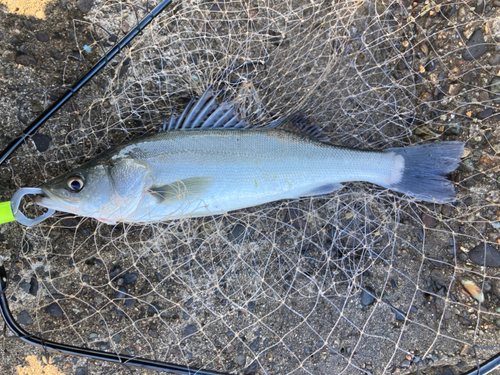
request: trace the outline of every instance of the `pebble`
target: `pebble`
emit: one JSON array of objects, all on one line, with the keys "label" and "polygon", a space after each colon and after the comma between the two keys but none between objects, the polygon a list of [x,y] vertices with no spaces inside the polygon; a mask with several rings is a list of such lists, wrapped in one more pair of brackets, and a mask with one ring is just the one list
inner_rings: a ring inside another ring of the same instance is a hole
[{"label": "pebble", "polygon": [[32,136],[33,143],[34,141],[35,146],[39,152],[44,152],[48,150],[50,143],[52,139],[48,136],[40,133],[37,133]]},{"label": "pebble", "polygon": [[246,358],[244,354],[238,354],[234,359],[234,361],[237,365],[242,366],[246,363]]},{"label": "pebble", "polygon": [[496,326],[500,328],[500,319],[497,319],[495,322]]},{"label": "pebble", "polygon": [[466,44],[467,48],[462,52],[462,57],[465,61],[469,61],[477,59],[483,55],[488,51],[488,47],[484,40],[484,36],[481,29],[476,29],[472,34]]},{"label": "pebble", "polygon": [[494,248],[491,244],[485,243],[481,243],[469,251],[468,255],[470,260],[475,263],[482,266],[491,267],[500,267],[500,251]]},{"label": "pebble", "polygon": [[259,349],[260,343],[260,338],[258,337],[254,339],[250,345],[250,349],[254,352],[255,352]]},{"label": "pebble", "polygon": [[190,336],[194,334],[198,331],[198,327],[194,325],[187,325],[184,329],[184,337]]},{"label": "pebble", "polygon": [[117,289],[119,290],[115,290],[114,297],[116,299],[121,299],[125,298],[128,293],[127,287],[121,286]]},{"label": "pebble", "polygon": [[484,302],[484,295],[480,287],[476,285],[473,281],[465,279],[460,281],[462,282],[461,283],[464,287],[470,294],[471,296],[480,302]]},{"label": "pebble", "polygon": [[432,228],[436,226],[437,222],[437,221],[434,217],[430,216],[425,213],[422,213],[421,215],[421,219],[423,223],[426,228]]},{"label": "pebble", "polygon": [[77,3],[78,8],[84,13],[88,13],[91,9],[94,4],[94,0],[78,0]]},{"label": "pebble", "polygon": [[31,286],[30,283],[26,282],[24,282],[20,283],[20,285],[21,289],[28,293],[30,289]]},{"label": "pebble", "polygon": [[63,58],[63,56],[59,50],[55,48],[54,48],[50,50],[50,52],[51,56],[57,60],[62,60]]},{"label": "pebble", "polygon": [[88,373],[88,367],[84,366],[80,367],[77,367],[75,371],[75,375],[87,375]]},{"label": "pebble", "polygon": [[460,133],[461,127],[461,123],[459,122],[455,122],[447,125],[446,125],[444,133],[446,135],[459,135]]},{"label": "pebble", "polygon": [[447,204],[443,204],[441,208],[441,214],[445,216],[451,216],[452,210],[452,209],[451,205]]},{"label": "pebble", "polygon": [[409,368],[411,364],[411,361],[407,359],[403,360],[401,363],[401,367],[407,369],[405,368]]},{"label": "pebble", "polygon": [[20,312],[17,317],[17,322],[22,325],[30,325],[34,322],[33,321],[30,315],[27,311],[24,310]]},{"label": "pebble", "polygon": [[256,373],[258,369],[258,363],[257,361],[254,361],[245,369],[244,374],[245,375],[252,375]]},{"label": "pebble", "polygon": [[254,311],[256,310],[256,306],[255,302],[252,301],[248,303],[248,311]]},{"label": "pebble", "polygon": [[487,118],[491,116],[493,113],[493,109],[491,108],[487,108],[482,111],[478,112],[476,116],[477,118],[482,120]]},{"label": "pebble", "polygon": [[61,307],[56,303],[51,303],[53,304],[48,305],[45,310],[47,314],[53,317],[57,318],[62,316],[63,312]]},{"label": "pebble", "polygon": [[38,282],[36,278],[32,277],[30,281],[30,286],[29,293],[34,296],[38,296],[37,295],[38,292],[39,286]]},{"label": "pebble", "polygon": [[37,64],[37,60],[33,57],[29,55],[25,54],[20,54],[16,59],[16,63],[26,66],[31,65],[35,65]]},{"label": "pebble", "polygon": [[36,36],[37,40],[44,43],[49,41],[49,36],[46,32],[40,31],[36,33]]},{"label": "pebble", "polygon": [[244,225],[237,223],[232,229],[230,233],[230,240],[238,244],[242,242],[245,236],[245,232],[246,228]]},{"label": "pebble", "polygon": [[135,283],[138,277],[137,274],[133,273],[125,273],[127,274],[123,275],[123,280],[124,284],[131,284]]},{"label": "pebble", "polygon": [[112,337],[114,343],[117,344],[119,343],[121,338],[121,334],[119,333],[115,333],[117,334],[113,335],[113,339]]},{"label": "pebble", "polygon": [[372,304],[375,300],[377,298],[373,297],[375,296],[374,290],[369,287],[367,287],[362,291],[361,296],[361,303],[363,306],[367,306]]},{"label": "pebble", "polygon": [[492,99],[495,104],[500,104],[500,76],[496,76],[492,78],[492,79],[489,83],[487,88],[490,92],[489,93],[490,98]]},{"label": "pebble", "polygon": [[117,276],[122,272],[122,269],[120,265],[114,265],[111,269],[109,273],[109,277],[110,279],[114,279]]},{"label": "pebble", "polygon": [[493,54],[488,61],[489,65],[496,65],[500,63],[500,54]]},{"label": "pebble", "polygon": [[192,297],[188,299],[184,304],[185,307],[189,307],[193,302],[194,301],[194,297]]}]

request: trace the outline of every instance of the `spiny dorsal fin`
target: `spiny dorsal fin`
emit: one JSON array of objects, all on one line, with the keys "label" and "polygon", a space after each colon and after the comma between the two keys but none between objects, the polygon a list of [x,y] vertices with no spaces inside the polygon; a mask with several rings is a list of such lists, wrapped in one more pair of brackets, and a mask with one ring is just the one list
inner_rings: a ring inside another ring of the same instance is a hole
[{"label": "spiny dorsal fin", "polygon": [[[235,109],[234,104],[227,101],[221,104],[217,103],[216,98],[213,93],[213,86],[209,86],[202,96],[197,100],[193,97],[181,115],[176,117],[172,116],[168,124],[165,119],[163,126],[160,126],[160,131],[175,130],[214,129],[245,129],[250,127],[244,119],[239,119]],[[260,128],[267,128],[280,129],[300,135],[307,136],[320,141],[326,142],[330,139],[323,135],[323,130],[316,125],[308,122],[306,114],[301,110],[283,118],[277,120]]]}]

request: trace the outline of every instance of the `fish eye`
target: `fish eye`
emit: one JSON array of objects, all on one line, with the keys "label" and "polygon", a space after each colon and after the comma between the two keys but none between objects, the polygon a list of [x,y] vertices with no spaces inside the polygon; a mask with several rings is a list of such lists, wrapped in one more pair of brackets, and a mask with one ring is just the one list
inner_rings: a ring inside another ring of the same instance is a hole
[{"label": "fish eye", "polygon": [[78,175],[72,175],[74,176],[70,176],[67,181],[67,185],[70,190],[77,192],[81,190],[84,186],[84,181],[82,176]]}]

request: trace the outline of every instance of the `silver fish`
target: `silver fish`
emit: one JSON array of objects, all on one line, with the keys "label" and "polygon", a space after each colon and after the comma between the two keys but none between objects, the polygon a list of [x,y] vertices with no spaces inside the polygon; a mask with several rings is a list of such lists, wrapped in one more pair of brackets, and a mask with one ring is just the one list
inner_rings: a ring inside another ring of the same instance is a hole
[{"label": "silver fish", "polygon": [[239,120],[234,108],[229,103],[217,104],[211,86],[198,101],[192,100],[180,117],[172,117],[159,133],[132,140],[107,151],[76,169],[44,184],[41,188],[45,194],[36,201],[41,206],[92,218],[111,224],[119,222],[142,223],[219,214],[278,200],[327,194],[342,187],[341,182],[367,181],[424,201],[440,203],[454,201],[456,189],[446,176],[458,167],[464,148],[463,142],[439,142],[415,147],[393,148],[382,151],[366,151],[335,146],[321,141],[322,137],[320,129],[307,123],[304,115],[298,114],[287,117],[262,128],[249,128],[244,120]]}]

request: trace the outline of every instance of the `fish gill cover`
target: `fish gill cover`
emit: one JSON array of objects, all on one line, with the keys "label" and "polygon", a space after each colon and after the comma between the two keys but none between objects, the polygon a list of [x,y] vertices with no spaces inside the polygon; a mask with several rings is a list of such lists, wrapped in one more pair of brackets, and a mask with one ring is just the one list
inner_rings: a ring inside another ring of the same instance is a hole
[{"label": "fish gill cover", "polygon": [[[500,324],[499,193],[500,149],[498,124],[500,10],[498,1],[419,2],[401,1],[180,1],[161,15],[1,169],[4,201],[19,187],[35,186],[72,169],[111,146],[156,130],[173,111],[178,115],[194,94],[199,96],[211,83],[221,96],[235,101],[239,113],[251,123],[261,126],[304,107],[313,122],[321,125],[334,144],[374,150],[457,139],[467,144],[460,168],[450,176],[458,191],[456,204],[423,204],[367,183],[352,183],[328,196],[282,201],[217,216],[145,225],[108,225],[63,213],[29,229],[12,223],[1,227],[4,248],[1,255],[10,271],[8,292],[13,313],[28,331],[54,341],[225,372],[252,374],[342,374],[430,371],[464,371],[497,353]],[[48,17],[76,18],[69,28],[66,22],[44,48],[29,46],[20,52],[14,39],[4,38],[4,81],[2,143],[19,132],[17,117],[26,122],[58,95],[54,85],[68,85],[145,14],[145,3],[136,1],[97,1],[84,15],[65,3]],[[136,372],[85,360],[67,361],[69,368],[86,367],[90,373]],[[25,201],[25,210],[37,210],[32,202]],[[21,20],[15,20],[12,29],[24,27]],[[10,60],[9,50],[18,50]]]}]

